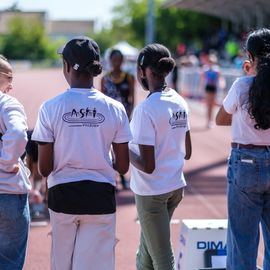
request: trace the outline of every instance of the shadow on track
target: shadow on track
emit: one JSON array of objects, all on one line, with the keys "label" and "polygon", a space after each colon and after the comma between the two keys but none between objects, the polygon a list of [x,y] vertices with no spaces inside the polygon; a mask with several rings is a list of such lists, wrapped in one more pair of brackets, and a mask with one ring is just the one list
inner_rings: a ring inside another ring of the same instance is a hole
[{"label": "shadow on track", "polygon": [[222,176],[208,175],[209,171],[216,168],[225,166],[227,163],[227,159],[223,160],[221,160],[211,164],[197,168],[193,170],[185,172],[185,176],[187,183],[187,187],[186,189],[188,193],[189,187],[194,188],[201,194],[213,194],[211,195],[218,194],[226,194],[226,188],[227,184],[226,179],[226,175]]}]

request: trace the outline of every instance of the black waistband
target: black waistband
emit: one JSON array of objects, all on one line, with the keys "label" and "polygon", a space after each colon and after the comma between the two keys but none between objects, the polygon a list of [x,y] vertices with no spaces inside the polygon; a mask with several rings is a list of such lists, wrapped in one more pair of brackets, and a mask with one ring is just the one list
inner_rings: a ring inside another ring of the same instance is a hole
[{"label": "black waistband", "polygon": [[113,214],[116,210],[115,191],[115,187],[108,183],[104,183],[87,180],[62,184],[60,184],[49,188],[48,195],[48,207],[54,211],[63,213],[68,214],[87,214],[91,215],[106,214]]},{"label": "black waistband", "polygon": [[270,149],[270,145],[258,145],[248,144],[244,144],[232,142],[231,145],[232,148],[243,149]]}]

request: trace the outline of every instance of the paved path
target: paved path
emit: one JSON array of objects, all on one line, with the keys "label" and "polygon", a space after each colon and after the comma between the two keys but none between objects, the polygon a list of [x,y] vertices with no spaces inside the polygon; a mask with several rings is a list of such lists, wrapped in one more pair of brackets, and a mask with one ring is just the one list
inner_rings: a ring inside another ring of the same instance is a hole
[{"label": "paved path", "polygon": [[[172,230],[172,240],[175,248],[176,247],[180,229],[180,223],[181,219],[191,219],[226,218],[226,162],[229,152],[230,132],[229,128],[223,127],[215,127],[212,129],[205,129],[204,104],[192,101],[189,101],[191,112],[191,123],[193,152],[191,160],[186,162],[185,173],[188,185],[186,189],[185,198],[175,212],[174,216],[175,224],[171,224]],[[29,128],[33,128],[37,115],[38,108],[43,101],[65,90],[67,86],[64,80],[61,69],[47,70],[19,71],[15,73],[14,89],[11,94],[15,96],[24,104],[28,117]],[[139,226],[136,222],[136,212],[133,195],[130,191],[120,191],[117,196],[118,205],[117,216],[117,236],[118,242],[116,246],[116,270],[135,270],[135,254],[139,239]],[[28,251],[24,270],[49,270],[50,235],[50,225],[41,227],[31,227]],[[146,93],[137,87],[137,94],[136,98],[137,102],[141,100],[145,97]],[[99,80],[96,80],[96,87],[98,88]],[[261,262],[261,253],[259,259]]]}]

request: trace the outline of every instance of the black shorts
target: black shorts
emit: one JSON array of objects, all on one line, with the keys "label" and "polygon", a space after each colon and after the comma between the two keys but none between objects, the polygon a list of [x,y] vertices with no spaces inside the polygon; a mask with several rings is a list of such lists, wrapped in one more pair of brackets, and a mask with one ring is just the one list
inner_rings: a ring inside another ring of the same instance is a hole
[{"label": "black shorts", "polygon": [[206,85],[205,90],[207,93],[216,93],[217,91],[217,87],[213,85]]}]

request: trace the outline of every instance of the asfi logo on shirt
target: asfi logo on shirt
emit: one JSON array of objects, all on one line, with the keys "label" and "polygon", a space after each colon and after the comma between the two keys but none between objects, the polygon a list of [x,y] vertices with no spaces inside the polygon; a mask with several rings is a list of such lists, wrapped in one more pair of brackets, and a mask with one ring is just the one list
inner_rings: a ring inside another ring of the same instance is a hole
[{"label": "asfi logo on shirt", "polygon": [[93,110],[91,110],[87,107],[86,109],[82,108],[78,110],[74,109],[73,108],[71,112],[65,113],[62,117],[63,121],[64,121],[73,125],[70,126],[83,126],[96,127],[100,124],[104,122],[105,118],[101,113],[97,112],[96,108],[93,108]]},{"label": "asfi logo on shirt", "polygon": [[169,122],[173,129],[174,128],[185,128],[187,125],[187,113],[184,111],[176,111],[178,112],[173,112],[173,114],[169,121]]}]

